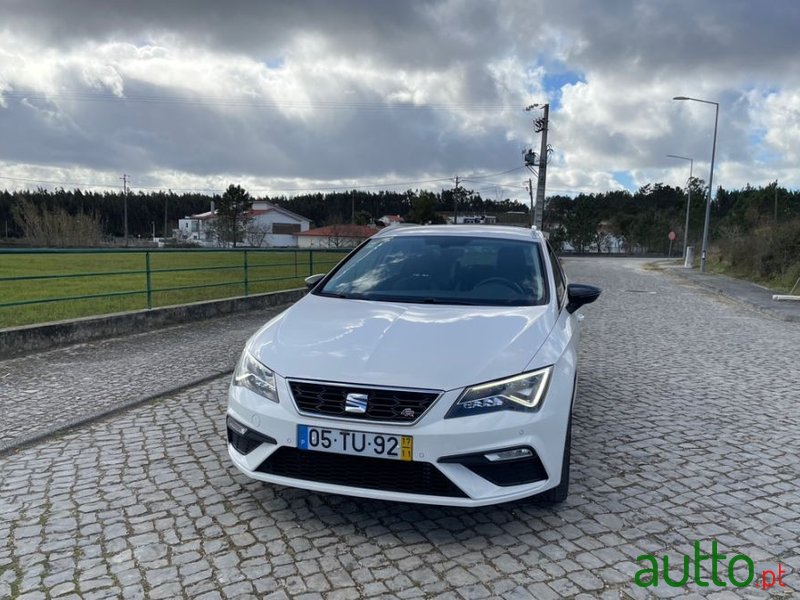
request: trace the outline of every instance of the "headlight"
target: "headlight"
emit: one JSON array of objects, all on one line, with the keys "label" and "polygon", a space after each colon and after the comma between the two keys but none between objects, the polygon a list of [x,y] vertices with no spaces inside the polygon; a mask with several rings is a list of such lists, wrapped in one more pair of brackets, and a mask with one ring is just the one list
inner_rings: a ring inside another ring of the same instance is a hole
[{"label": "headlight", "polygon": [[246,349],[242,354],[233,376],[233,385],[242,386],[274,402],[279,402],[277,393],[274,373],[268,368],[255,359]]},{"label": "headlight", "polygon": [[546,393],[552,371],[552,366],[543,369],[500,380],[485,383],[467,388],[450,410],[445,418],[453,418],[504,410],[533,411],[537,409]]}]

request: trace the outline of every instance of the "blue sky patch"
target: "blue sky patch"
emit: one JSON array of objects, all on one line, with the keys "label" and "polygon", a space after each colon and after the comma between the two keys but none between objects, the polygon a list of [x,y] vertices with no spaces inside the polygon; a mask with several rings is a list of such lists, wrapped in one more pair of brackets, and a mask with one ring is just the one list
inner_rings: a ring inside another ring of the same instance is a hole
[{"label": "blue sky patch", "polygon": [[767,130],[763,128],[759,128],[750,131],[747,137],[748,143],[752,156],[757,162],[764,163],[780,162],[781,157],[779,153],[769,147],[765,142]]},{"label": "blue sky patch", "polygon": [[285,63],[284,57],[274,57],[276,58],[270,58],[262,62],[270,69],[279,69],[283,67]]},{"label": "blue sky patch", "polygon": [[629,171],[615,171],[611,174],[613,175],[613,179],[628,190],[634,192],[637,187]]},{"label": "blue sky patch", "polygon": [[551,100],[551,107],[556,110],[560,107],[562,91],[561,90],[563,86],[578,83],[585,83],[586,80],[582,73],[565,69],[563,70],[547,70],[542,81],[545,91]]}]

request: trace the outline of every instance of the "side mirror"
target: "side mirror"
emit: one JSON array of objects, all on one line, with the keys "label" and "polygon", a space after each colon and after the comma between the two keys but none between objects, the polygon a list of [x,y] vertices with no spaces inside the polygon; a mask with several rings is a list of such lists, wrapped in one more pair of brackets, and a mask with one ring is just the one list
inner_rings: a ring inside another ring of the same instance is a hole
[{"label": "side mirror", "polygon": [[593,302],[598,298],[602,290],[595,286],[583,284],[569,284],[567,288],[568,303],[566,309],[571,315],[582,306]]},{"label": "side mirror", "polygon": [[314,274],[304,279],[306,285],[309,290],[313,289],[325,276],[325,274]]}]

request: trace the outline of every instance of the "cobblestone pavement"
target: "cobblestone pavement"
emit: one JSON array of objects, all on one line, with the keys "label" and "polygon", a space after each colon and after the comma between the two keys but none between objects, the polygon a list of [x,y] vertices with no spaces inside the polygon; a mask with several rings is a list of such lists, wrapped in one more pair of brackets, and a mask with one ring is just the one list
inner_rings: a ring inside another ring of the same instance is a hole
[{"label": "cobblestone pavement", "polygon": [[677,265],[672,261],[658,261],[660,265],[670,274],[690,281],[696,285],[744,304],[754,309],[768,313],[772,316],[788,321],[800,323],[800,302],[794,301],[777,301],[773,299],[773,294],[785,294],[786,292],[779,292],[751,282],[713,273],[702,273],[695,269],[687,269]]},{"label": "cobblestone pavement", "polygon": [[[673,579],[696,539],[708,550],[713,539],[729,557],[740,552],[754,559],[757,570],[785,568],[784,588],[771,590],[774,597],[800,592],[800,452],[798,411],[800,328],[715,298],[629,260],[568,260],[572,280],[597,283],[606,289],[599,302],[586,308],[580,387],[573,432],[572,494],[562,506],[548,507],[529,502],[467,510],[362,500],[265,485],[242,477],[228,461],[222,430],[227,378],[219,378],[0,458],[0,573],[0,598],[352,598],[641,598],[656,596],[730,598],[769,597],[769,590],[696,585],[642,589],[632,583],[639,555],[669,556]],[[709,580],[708,560],[701,572]]]},{"label": "cobblestone pavement", "polygon": [[0,361],[0,451],[105,411],[171,390],[198,380],[230,371],[247,338],[260,326],[285,307],[278,307],[268,310],[256,311],[190,324],[175,326],[131,336],[91,342],[17,358]]}]

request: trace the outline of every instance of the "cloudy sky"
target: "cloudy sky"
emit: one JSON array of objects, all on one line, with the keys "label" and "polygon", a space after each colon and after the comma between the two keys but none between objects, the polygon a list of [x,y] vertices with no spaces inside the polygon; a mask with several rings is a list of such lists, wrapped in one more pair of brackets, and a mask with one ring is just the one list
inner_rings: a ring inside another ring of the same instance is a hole
[{"label": "cloudy sky", "polygon": [[550,102],[550,141],[554,149],[548,173],[548,194],[631,189],[655,180],[682,186],[688,174],[688,162],[667,158],[667,153],[693,157],[696,176],[708,179],[714,123],[714,106],[671,100],[677,94],[720,102],[716,183],[729,188],[778,182],[792,188],[800,188],[800,3],[795,0],[582,0],[424,0],[407,2],[368,0],[267,1],[213,0],[106,2],[94,0],[0,0],[0,190],[42,186],[118,187],[123,173],[130,175],[132,189],[219,190],[238,182],[257,195],[352,187],[441,189],[457,174],[487,197],[524,198],[522,150],[540,145],[527,105]]}]

